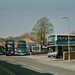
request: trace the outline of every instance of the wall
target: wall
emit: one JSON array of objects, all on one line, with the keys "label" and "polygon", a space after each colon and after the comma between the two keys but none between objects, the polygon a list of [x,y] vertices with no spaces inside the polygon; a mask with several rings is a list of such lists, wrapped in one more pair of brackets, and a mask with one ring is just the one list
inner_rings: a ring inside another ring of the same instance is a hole
[{"label": "wall", "polygon": [[[66,52],[63,52],[63,60],[68,60],[69,56],[67,55],[70,53]],[[70,59],[75,59],[75,51],[71,51],[70,54]]]}]

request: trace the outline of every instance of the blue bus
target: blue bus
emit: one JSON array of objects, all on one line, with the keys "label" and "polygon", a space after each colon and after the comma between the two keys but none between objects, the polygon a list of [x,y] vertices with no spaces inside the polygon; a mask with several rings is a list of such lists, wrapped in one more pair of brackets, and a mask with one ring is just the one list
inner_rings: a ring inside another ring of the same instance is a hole
[{"label": "blue bus", "polygon": [[26,55],[27,54],[26,45],[26,41],[22,40],[18,40],[17,43],[17,55]]},{"label": "blue bus", "polygon": [[4,46],[0,46],[0,55],[3,55],[4,53]]},{"label": "blue bus", "polygon": [[5,52],[6,56],[9,55],[15,55],[14,42],[13,40],[6,40],[5,43]]}]

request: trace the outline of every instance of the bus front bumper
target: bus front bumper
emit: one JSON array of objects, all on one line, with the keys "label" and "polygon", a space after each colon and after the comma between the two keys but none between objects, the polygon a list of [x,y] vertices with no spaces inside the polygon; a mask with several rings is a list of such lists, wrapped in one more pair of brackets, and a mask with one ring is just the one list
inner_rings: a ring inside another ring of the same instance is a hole
[{"label": "bus front bumper", "polygon": [[17,53],[17,55],[26,55],[26,53]]}]

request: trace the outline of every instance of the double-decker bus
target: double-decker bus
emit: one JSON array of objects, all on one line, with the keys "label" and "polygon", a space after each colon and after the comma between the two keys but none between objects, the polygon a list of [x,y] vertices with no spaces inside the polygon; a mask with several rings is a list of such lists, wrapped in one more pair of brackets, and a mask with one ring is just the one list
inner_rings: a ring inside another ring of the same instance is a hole
[{"label": "double-decker bus", "polygon": [[17,43],[17,55],[26,55],[27,53],[26,45],[26,41],[22,40],[18,40]]},{"label": "double-decker bus", "polygon": [[70,51],[75,51],[75,35],[71,35],[70,33],[69,38],[69,42],[68,39],[68,35],[66,34],[58,34],[56,35],[50,35],[48,38],[47,46],[49,51],[48,52],[48,56],[50,57],[51,56],[62,57],[63,56],[63,52],[66,51],[68,51],[68,41],[70,46]]},{"label": "double-decker bus", "polygon": [[6,40],[5,43],[5,52],[6,56],[9,55],[15,55],[14,42],[13,40]]},{"label": "double-decker bus", "polygon": [[4,54],[4,46],[0,46],[0,55]]}]

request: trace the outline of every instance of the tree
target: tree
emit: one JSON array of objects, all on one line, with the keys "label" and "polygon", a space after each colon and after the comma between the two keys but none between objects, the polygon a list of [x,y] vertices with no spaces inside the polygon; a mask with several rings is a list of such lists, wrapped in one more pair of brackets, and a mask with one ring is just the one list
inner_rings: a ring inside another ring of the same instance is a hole
[{"label": "tree", "polygon": [[74,34],[75,36],[75,31],[73,31],[69,34]]},{"label": "tree", "polygon": [[10,36],[5,39],[7,40],[13,40],[15,38],[12,36]]},{"label": "tree", "polygon": [[23,34],[23,36],[22,34],[20,38],[23,39],[28,37],[29,39],[30,37],[30,33],[27,32]]},{"label": "tree", "polygon": [[46,37],[48,34],[52,34],[54,31],[54,26],[50,23],[48,18],[44,17],[42,17],[42,18],[38,20],[36,24],[33,28],[32,31],[32,35],[36,37],[37,39],[38,41],[39,39],[39,44],[43,44],[44,46],[45,42],[47,42],[46,39],[47,41]]}]

